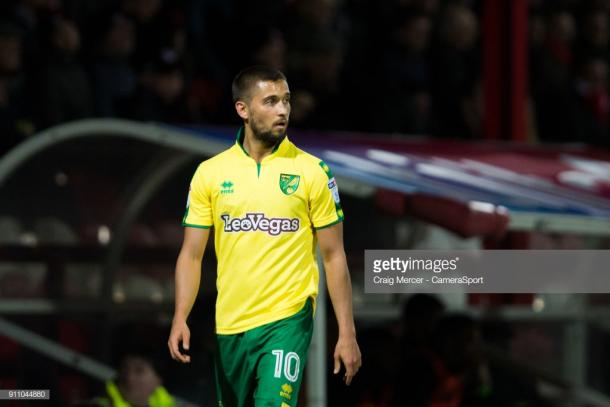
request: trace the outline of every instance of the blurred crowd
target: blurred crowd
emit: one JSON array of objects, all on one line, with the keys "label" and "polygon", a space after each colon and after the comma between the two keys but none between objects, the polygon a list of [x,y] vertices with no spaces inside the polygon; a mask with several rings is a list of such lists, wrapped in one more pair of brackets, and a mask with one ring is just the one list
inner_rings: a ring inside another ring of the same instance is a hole
[{"label": "blurred crowd", "polygon": [[608,68],[610,60],[610,0],[591,0],[587,1],[565,0],[555,1],[531,0],[529,21],[530,27],[530,92],[535,114],[534,119],[539,138],[545,141],[577,141],[610,147]]},{"label": "blurred crowd", "polygon": [[[382,325],[359,328],[359,341],[363,350],[363,366],[350,388],[340,385],[338,380],[332,381],[329,390],[329,404],[363,407],[529,407],[548,407],[555,404],[542,397],[537,388],[535,379],[523,369],[505,362],[512,356],[518,360],[523,358],[516,344],[521,333],[517,334],[510,324],[500,318],[476,318],[464,313],[450,312],[438,297],[427,294],[413,294],[404,303],[400,320],[392,329]],[[542,346],[528,339],[528,347],[539,354],[527,360],[530,365],[549,349],[548,336]]]},{"label": "blurred crowd", "polygon": [[[267,64],[286,72],[293,95],[292,127],[308,129],[343,130],[426,135],[456,138],[481,138],[484,109],[482,71],[481,28],[484,0],[267,0],[254,2],[243,0],[6,0],[0,6],[0,153],[41,130],[66,121],[90,117],[122,117],[136,120],[202,124],[236,124],[230,96],[230,80],[239,69],[251,64]],[[531,131],[540,140],[608,142],[608,0],[531,0],[530,5],[530,61]]]}]

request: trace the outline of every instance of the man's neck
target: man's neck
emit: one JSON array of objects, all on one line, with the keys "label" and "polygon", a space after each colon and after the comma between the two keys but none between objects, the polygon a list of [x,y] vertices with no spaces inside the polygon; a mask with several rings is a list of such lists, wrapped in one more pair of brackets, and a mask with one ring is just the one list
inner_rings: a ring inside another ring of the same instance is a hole
[{"label": "man's neck", "polygon": [[243,147],[248,154],[259,164],[264,158],[272,153],[275,147],[274,145],[270,147],[255,138],[252,131],[249,127],[244,127],[244,134]]}]

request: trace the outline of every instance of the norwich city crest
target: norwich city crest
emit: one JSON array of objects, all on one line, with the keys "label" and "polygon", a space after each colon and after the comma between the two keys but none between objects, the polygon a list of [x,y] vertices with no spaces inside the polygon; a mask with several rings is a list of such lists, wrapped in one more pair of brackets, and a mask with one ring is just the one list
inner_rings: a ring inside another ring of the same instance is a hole
[{"label": "norwich city crest", "polygon": [[281,190],[284,194],[289,195],[293,194],[298,188],[300,180],[300,175],[285,174],[281,173],[279,180],[279,185]]}]

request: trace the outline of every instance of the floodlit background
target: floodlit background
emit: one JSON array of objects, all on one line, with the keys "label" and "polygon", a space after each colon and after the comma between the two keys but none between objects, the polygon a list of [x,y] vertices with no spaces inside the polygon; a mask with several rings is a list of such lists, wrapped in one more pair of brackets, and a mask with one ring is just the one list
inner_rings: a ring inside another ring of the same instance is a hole
[{"label": "floodlit background", "polygon": [[[354,289],[354,310],[364,365],[350,388],[330,373],[337,332],[331,305],[322,298],[300,405],[468,407],[473,406],[610,406],[610,296],[605,294],[468,294],[457,291],[440,295],[366,294],[363,287],[364,249],[610,249],[610,113],[608,65],[610,58],[610,0],[115,0],[5,0],[0,3],[0,389],[51,389],[50,406],[82,406],[105,394],[104,381],[116,378],[139,391],[151,386],[129,354],[137,354],[180,402],[201,406],[216,406],[213,372],[214,337],[215,255],[210,244],[204,260],[201,292],[190,318],[192,364],[186,367],[170,360],[166,347],[173,310],[173,269],[182,238],[181,222],[190,179],[198,163],[230,145],[240,123],[231,104],[230,82],[239,69],[254,64],[272,65],[286,73],[292,93],[290,139],[326,161],[337,177],[346,216],[345,241]],[[29,406],[25,401],[1,402],[11,406]]]}]

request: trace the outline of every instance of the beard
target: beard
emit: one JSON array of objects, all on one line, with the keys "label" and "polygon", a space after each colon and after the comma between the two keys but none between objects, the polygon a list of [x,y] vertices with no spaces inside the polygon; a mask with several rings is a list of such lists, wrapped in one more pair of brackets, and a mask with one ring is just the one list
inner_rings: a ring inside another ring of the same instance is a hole
[{"label": "beard", "polygon": [[251,120],[250,127],[251,127],[254,138],[268,148],[271,148],[279,144],[286,136],[287,123],[283,130],[274,131],[273,128],[269,129],[265,129],[255,120]]}]

